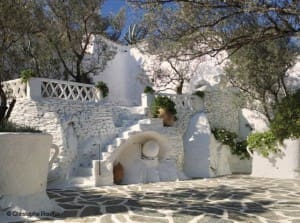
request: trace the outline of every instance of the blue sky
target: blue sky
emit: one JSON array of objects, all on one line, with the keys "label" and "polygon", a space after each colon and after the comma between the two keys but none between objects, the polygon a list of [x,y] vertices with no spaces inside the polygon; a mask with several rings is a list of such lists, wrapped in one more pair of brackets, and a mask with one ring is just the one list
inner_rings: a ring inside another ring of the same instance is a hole
[{"label": "blue sky", "polygon": [[105,2],[103,6],[103,13],[105,14],[114,13],[118,12],[120,8],[126,6],[125,0],[109,0],[105,1]]},{"label": "blue sky", "polygon": [[138,23],[138,21],[141,16],[141,11],[136,12],[126,4],[126,0],[108,0],[103,4],[102,11],[102,12],[104,15],[115,14],[123,7],[125,8],[126,12],[126,19],[125,26],[123,31],[123,35],[127,32],[129,25],[130,25],[134,23]]}]

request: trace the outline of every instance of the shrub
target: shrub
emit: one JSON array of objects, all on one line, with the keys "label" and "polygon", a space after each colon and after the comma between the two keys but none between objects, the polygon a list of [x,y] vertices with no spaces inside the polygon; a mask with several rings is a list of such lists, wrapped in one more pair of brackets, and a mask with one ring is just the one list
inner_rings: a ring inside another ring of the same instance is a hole
[{"label": "shrub", "polygon": [[216,129],[212,129],[212,133],[213,133],[217,141],[221,142],[221,143],[230,147],[230,150],[232,154],[239,156],[240,159],[249,159],[250,157],[249,153],[247,151],[247,142],[248,141],[239,139],[236,133],[228,131],[229,130],[224,129],[220,129],[214,128]]},{"label": "shrub", "polygon": [[227,145],[231,148],[235,146],[235,140],[237,137],[237,135],[236,134],[225,129],[220,129],[214,128],[216,129],[212,129],[212,133],[213,133],[217,141],[221,142],[223,144]]},{"label": "shrub", "polygon": [[165,109],[168,112],[173,115],[176,115],[177,113],[175,106],[175,104],[172,100],[165,96],[159,96],[155,98],[153,104],[151,106],[151,112],[153,117],[156,118],[158,117],[159,113],[159,108]]},{"label": "shrub", "polygon": [[26,132],[37,133],[41,133],[41,131],[34,128],[28,126],[24,126],[18,125],[12,122],[8,122],[9,121],[5,122],[1,122],[0,125],[0,132]]},{"label": "shrub", "polygon": [[250,150],[255,151],[265,157],[267,157],[271,154],[269,153],[275,153],[279,152],[278,141],[276,137],[270,129],[269,131],[268,131],[261,133],[259,132],[250,134],[247,139],[248,147]]},{"label": "shrub", "polygon": [[205,94],[205,92],[201,91],[197,91],[192,94],[195,95],[201,98],[204,98]]},{"label": "shrub", "polygon": [[21,80],[22,83],[26,83],[30,80],[29,79],[36,76],[34,72],[30,69],[27,69],[22,71],[20,76]]},{"label": "shrub", "polygon": [[257,152],[263,156],[268,157],[272,153],[277,153],[280,151],[279,146],[284,140],[289,138],[296,139],[300,137],[300,89],[297,92],[291,95],[284,98],[278,103],[275,105],[274,110],[275,115],[273,120],[271,120],[270,126],[270,130],[266,132],[260,133],[254,133],[248,136],[247,143],[248,141],[248,148]]},{"label": "shrub", "polygon": [[102,81],[101,81],[97,83],[95,87],[99,89],[102,93],[103,97],[107,97],[109,93],[109,89],[107,85]]},{"label": "shrub", "polygon": [[276,138],[278,139],[280,143],[282,143],[284,139],[291,138],[295,139],[300,138],[300,90],[297,91],[297,92],[291,95],[284,98],[275,106],[274,111],[275,109],[275,114],[274,118],[271,122],[271,130]]},{"label": "shrub", "polygon": [[250,154],[248,153],[247,148],[248,145],[247,140],[240,140],[242,141],[237,141],[235,147],[234,146],[231,150],[232,154],[239,156],[242,159],[248,159],[250,158]]},{"label": "shrub", "polygon": [[146,86],[144,90],[144,93],[148,94],[146,93],[153,94],[155,92],[152,87],[148,86]]}]

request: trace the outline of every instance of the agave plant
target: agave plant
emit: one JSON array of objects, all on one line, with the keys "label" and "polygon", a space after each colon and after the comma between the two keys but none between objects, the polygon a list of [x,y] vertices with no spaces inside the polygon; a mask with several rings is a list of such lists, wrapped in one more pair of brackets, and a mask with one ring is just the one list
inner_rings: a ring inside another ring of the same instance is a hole
[{"label": "agave plant", "polygon": [[125,35],[124,38],[127,43],[127,44],[131,45],[135,44],[139,41],[145,38],[147,32],[145,28],[137,25],[138,24],[133,24],[129,26],[128,31]]}]

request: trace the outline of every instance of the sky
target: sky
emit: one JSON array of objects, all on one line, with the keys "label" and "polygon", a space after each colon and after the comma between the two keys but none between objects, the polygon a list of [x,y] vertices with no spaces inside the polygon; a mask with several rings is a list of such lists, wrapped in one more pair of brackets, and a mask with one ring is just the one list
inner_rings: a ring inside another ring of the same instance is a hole
[{"label": "sky", "polygon": [[104,15],[115,14],[122,8],[124,7],[126,11],[126,19],[124,28],[122,34],[123,35],[128,31],[128,27],[132,24],[134,23],[138,23],[138,21],[141,16],[141,11],[138,11],[138,12],[133,9],[126,4],[126,0],[106,0],[102,8],[102,12]]}]

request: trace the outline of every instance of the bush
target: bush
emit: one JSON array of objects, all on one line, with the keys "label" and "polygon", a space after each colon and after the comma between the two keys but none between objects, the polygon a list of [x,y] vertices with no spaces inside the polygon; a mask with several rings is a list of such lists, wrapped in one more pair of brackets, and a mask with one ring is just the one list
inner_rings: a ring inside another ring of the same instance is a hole
[{"label": "bush", "polygon": [[250,150],[255,151],[265,157],[267,157],[271,154],[269,153],[275,153],[279,152],[278,141],[276,137],[270,129],[269,131],[268,131],[261,133],[259,132],[250,134],[247,139],[248,147]]},{"label": "bush", "polygon": [[12,122],[1,122],[0,125],[0,132],[26,132],[37,133],[41,133],[41,131],[31,127],[27,126],[21,126],[16,124]]},{"label": "bush", "polygon": [[214,128],[216,129],[212,129],[212,133],[213,133],[217,141],[221,142],[221,143],[230,147],[230,150],[232,154],[239,156],[240,159],[249,159],[250,157],[249,153],[247,151],[247,142],[248,141],[239,139],[236,133],[228,131],[229,130],[224,129],[220,129]]},{"label": "bush", "polygon": [[109,89],[107,85],[102,81],[101,81],[97,83],[95,87],[99,89],[102,93],[103,97],[107,97],[109,93]]},{"label": "bush", "polygon": [[295,139],[300,138],[300,90],[299,90],[294,94],[286,97],[282,99],[282,101],[277,104],[274,109],[275,110],[275,114],[274,118],[271,122],[271,130],[276,138],[278,139],[280,143],[282,143],[284,139],[290,138]]},{"label": "bush", "polygon": [[153,104],[151,106],[151,112],[153,117],[156,118],[158,117],[159,113],[159,108],[165,109],[168,112],[173,115],[176,115],[177,113],[175,106],[175,104],[172,100],[165,96],[159,96],[155,98]]},{"label": "bush", "polygon": [[34,72],[30,69],[27,69],[22,71],[20,76],[21,80],[22,83],[26,83],[30,80],[29,79],[36,76]]},{"label": "bush", "polygon": [[270,130],[266,132],[260,133],[254,133],[248,136],[248,148],[257,152],[263,156],[268,157],[272,153],[277,153],[280,151],[279,144],[283,144],[284,140],[289,138],[296,139],[300,137],[300,89],[297,92],[293,94],[282,99],[279,103],[275,105],[274,109],[275,113],[274,118],[270,124]]},{"label": "bush", "polygon": [[250,154],[248,153],[247,148],[248,145],[247,140],[243,140],[241,141],[237,141],[235,147],[234,146],[231,150],[232,154],[239,156],[242,159],[248,159],[250,158]]},{"label": "bush", "polygon": [[144,90],[144,93],[149,94],[147,93],[152,94],[155,92],[152,87],[148,86],[146,86]]},{"label": "bush", "polygon": [[235,140],[237,137],[237,135],[236,134],[225,129],[220,129],[214,128],[216,129],[212,129],[212,133],[213,133],[217,141],[221,142],[223,144],[227,145],[231,148],[235,146]]},{"label": "bush", "polygon": [[201,98],[204,98],[205,94],[205,92],[201,91],[197,91],[192,94],[195,95]]}]

